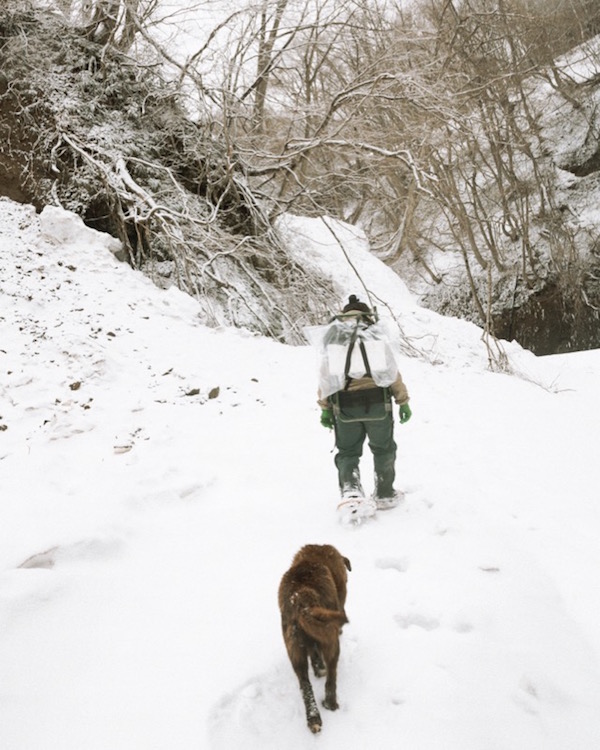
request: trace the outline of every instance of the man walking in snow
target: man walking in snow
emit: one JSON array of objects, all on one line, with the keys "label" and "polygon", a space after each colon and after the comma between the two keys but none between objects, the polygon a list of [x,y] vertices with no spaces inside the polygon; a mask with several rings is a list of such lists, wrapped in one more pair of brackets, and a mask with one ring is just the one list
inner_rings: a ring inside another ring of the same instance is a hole
[{"label": "man walking in snow", "polygon": [[[394,423],[392,407],[392,399],[399,407],[401,425],[410,419],[409,395],[387,342],[381,340],[381,333],[372,310],[352,294],[341,315],[336,317],[323,341],[325,361],[322,366],[319,393],[319,404],[322,410],[321,423],[324,427],[335,430],[336,452],[335,461],[338,472],[341,501],[338,507],[342,520],[358,522],[376,511],[395,507],[400,499],[394,487],[396,452],[397,448],[393,435]],[[375,480],[375,490],[371,499],[365,498],[360,479],[359,463],[366,437],[373,456]],[[342,388],[326,395],[334,381],[332,361],[336,347],[344,361]]]}]

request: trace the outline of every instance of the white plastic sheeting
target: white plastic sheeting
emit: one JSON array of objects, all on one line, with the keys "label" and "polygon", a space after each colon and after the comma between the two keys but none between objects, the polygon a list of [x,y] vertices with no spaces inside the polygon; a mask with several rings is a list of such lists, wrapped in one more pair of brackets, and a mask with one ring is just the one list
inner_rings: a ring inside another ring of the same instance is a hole
[{"label": "white plastic sheeting", "polygon": [[377,385],[383,387],[390,386],[397,378],[398,368],[394,354],[390,345],[385,326],[380,322],[370,325],[353,317],[346,320],[335,319],[327,325],[306,327],[303,330],[308,341],[317,350],[318,362],[318,385],[320,397],[324,398],[346,388],[346,364],[348,352],[353,336],[356,332],[356,340],[352,349],[347,376],[351,378],[360,378],[367,374],[360,343],[364,345],[371,376]]}]

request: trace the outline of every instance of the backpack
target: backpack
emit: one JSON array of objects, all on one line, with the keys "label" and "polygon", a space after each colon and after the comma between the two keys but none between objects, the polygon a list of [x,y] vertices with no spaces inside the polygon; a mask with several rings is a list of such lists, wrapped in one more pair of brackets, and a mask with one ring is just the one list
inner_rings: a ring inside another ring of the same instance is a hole
[{"label": "backpack", "polygon": [[319,391],[322,398],[347,389],[350,380],[367,376],[372,378],[377,386],[386,387],[392,384],[397,378],[398,368],[384,325],[379,321],[374,323],[355,315],[338,315],[326,326],[317,326],[304,329],[305,334],[311,343],[317,347],[319,356]]},{"label": "backpack", "polygon": [[378,373],[387,369],[386,352],[386,343],[377,332],[372,330],[357,319],[351,329],[345,322],[343,327],[335,327],[330,330],[330,338],[326,337],[325,346],[329,372],[336,377],[344,377],[344,388],[346,390],[351,379],[365,377],[374,377],[373,373]]}]

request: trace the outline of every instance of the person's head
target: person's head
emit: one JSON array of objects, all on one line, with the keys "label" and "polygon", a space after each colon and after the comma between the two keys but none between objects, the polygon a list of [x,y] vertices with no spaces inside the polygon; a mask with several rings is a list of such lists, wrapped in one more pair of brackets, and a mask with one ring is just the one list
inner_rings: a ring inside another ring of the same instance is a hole
[{"label": "person's head", "polygon": [[350,295],[348,302],[342,309],[342,314],[351,316],[352,315],[360,317],[367,322],[371,323],[375,322],[375,317],[373,312],[366,303],[361,302],[356,295]]}]

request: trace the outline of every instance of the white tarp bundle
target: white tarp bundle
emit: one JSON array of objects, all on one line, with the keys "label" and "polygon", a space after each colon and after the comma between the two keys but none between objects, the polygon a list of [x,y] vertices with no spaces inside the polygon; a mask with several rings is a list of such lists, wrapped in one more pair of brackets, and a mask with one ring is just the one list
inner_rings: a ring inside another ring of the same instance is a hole
[{"label": "white tarp bundle", "polygon": [[[327,325],[306,327],[303,332],[310,344],[316,348],[318,356],[318,384],[320,397],[324,398],[346,388],[347,377],[360,378],[367,374],[363,355],[359,344],[363,344],[372,378],[378,386],[387,387],[397,379],[398,367],[384,326],[380,321],[370,325],[354,317],[346,319],[336,319]],[[352,348],[348,370],[346,374],[346,364],[350,345],[355,334],[355,342]]]}]

